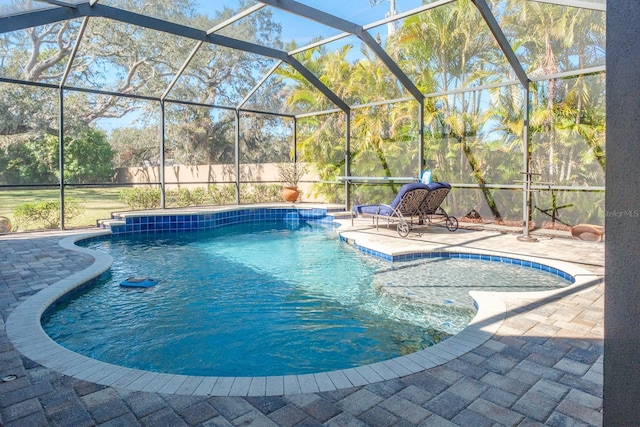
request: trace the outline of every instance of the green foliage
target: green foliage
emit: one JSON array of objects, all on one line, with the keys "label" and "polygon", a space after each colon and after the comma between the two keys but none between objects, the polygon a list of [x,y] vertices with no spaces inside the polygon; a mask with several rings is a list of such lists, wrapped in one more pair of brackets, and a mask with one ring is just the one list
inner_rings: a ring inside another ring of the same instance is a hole
[{"label": "green foliage", "polygon": [[50,184],[58,182],[57,173],[57,165],[51,162],[52,157],[47,151],[42,139],[37,139],[24,142],[17,142],[8,144],[3,150],[0,146],[0,167],[0,184]]},{"label": "green foliage", "polygon": [[[0,146],[0,167],[0,183],[9,184],[49,184],[59,182],[59,136],[50,134],[42,134],[23,141],[17,140],[7,144],[4,149]],[[114,172],[112,164],[114,153],[106,139],[104,132],[96,129],[86,127],[75,137],[65,137],[65,166],[64,178],[67,183],[92,183],[111,182]]]},{"label": "green foliage", "polygon": [[235,203],[235,185],[231,184],[227,184],[223,185],[208,185],[208,192],[210,196],[210,199],[214,205],[226,205]]},{"label": "green foliage", "polygon": [[[282,186],[275,184],[254,184],[250,185],[242,185],[240,188],[240,197],[241,203],[257,203],[278,202],[282,202]],[[208,190],[210,201],[215,205],[224,205],[235,204],[235,184],[226,184],[224,185],[209,185]]]},{"label": "green foliage", "polygon": [[[60,200],[45,200],[17,205],[14,211],[14,216],[16,223],[16,227],[23,230],[38,229],[47,229],[58,228],[60,225]],[[65,220],[71,219],[81,213],[79,200],[71,198],[65,198],[64,204],[65,206],[64,212]]]},{"label": "green foliage", "polygon": [[120,190],[119,197],[131,210],[144,209],[154,209],[160,207],[161,189],[156,187],[136,187]]},{"label": "green foliage", "polygon": [[246,185],[241,187],[240,197],[242,203],[255,203],[278,202],[282,201],[282,186],[275,184],[268,185],[264,184],[255,184],[253,185]]},{"label": "green foliage", "polygon": [[208,197],[204,188],[199,187],[192,190],[185,188],[181,188],[174,190],[170,190],[166,191],[166,204],[169,206],[181,207],[190,206],[200,206],[206,204]]},{"label": "green foliage", "polygon": [[[489,205],[496,220],[518,206],[511,197],[494,199],[495,192],[485,185],[510,184],[521,178],[524,123],[522,86],[511,86],[426,97],[424,116],[424,165],[433,171],[436,180],[479,184],[480,191],[456,192],[450,196],[460,210]],[[427,14],[417,14],[406,19],[396,33],[386,41],[385,49],[410,76],[423,93],[428,94],[491,84],[512,79],[512,71],[472,2],[455,2],[434,9]],[[530,135],[533,172],[542,173],[541,180],[564,185],[603,185],[605,164],[604,139],[604,78],[603,74],[537,82],[533,87]],[[604,61],[604,14],[526,2],[511,2],[501,17],[500,25],[508,29],[529,73],[551,74],[576,68],[576,60],[582,66],[602,65]],[[392,107],[382,105],[351,111],[351,174],[358,176],[417,176],[423,165],[417,165],[418,115],[415,103],[397,103]],[[321,48],[307,50],[298,56],[302,63],[329,82],[332,90],[352,105],[399,98],[397,85],[393,84],[376,57],[368,55],[354,63],[348,63],[345,48],[339,52],[326,52]],[[323,182],[344,174],[344,124],[337,115],[299,119],[297,129],[299,158],[313,165]],[[287,104],[305,110],[322,111],[326,103],[299,74],[282,67],[277,72],[295,82]],[[397,189],[390,186],[365,185],[352,188],[353,203],[387,202]],[[321,183],[314,188],[327,199],[335,198],[335,186]]]},{"label": "green foliage", "polygon": [[[206,188],[198,187],[191,190],[187,188],[172,189],[166,191],[166,205],[172,207],[202,206],[207,204],[220,205],[226,205],[235,204],[235,185],[231,184],[223,185],[210,185]],[[160,188],[152,187],[135,187],[121,190],[118,197],[132,210],[160,208]],[[241,186],[241,203],[258,203],[282,201],[282,189],[280,185],[274,184],[268,185],[258,184]]]},{"label": "green foliage", "polygon": [[[112,163],[114,152],[108,142],[104,132],[94,128],[87,127],[79,134],[74,137],[65,137],[65,167],[64,171],[65,181],[69,183],[96,183],[111,182],[114,174]],[[58,145],[58,137],[47,136],[47,144],[52,143],[57,149]]]},{"label": "green foliage", "polygon": [[[65,227],[80,227],[95,226],[98,219],[106,219],[111,217],[111,213],[115,211],[123,211],[127,209],[126,205],[117,197],[121,188],[110,187],[87,187],[67,189],[64,197],[81,200],[81,210],[75,217],[65,219]],[[19,189],[5,189],[0,192],[0,216],[7,216],[14,225],[18,225],[12,213],[18,205],[28,202],[47,200],[59,200],[59,189],[53,188],[38,188],[26,187]]]}]

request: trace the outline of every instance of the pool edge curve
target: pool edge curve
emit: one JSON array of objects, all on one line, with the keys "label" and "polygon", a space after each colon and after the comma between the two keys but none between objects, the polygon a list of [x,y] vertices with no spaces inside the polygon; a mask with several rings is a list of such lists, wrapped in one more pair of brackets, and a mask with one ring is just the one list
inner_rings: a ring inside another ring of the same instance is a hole
[{"label": "pool edge curve", "polygon": [[[128,368],[99,361],[64,348],[49,337],[42,328],[40,320],[45,310],[59,298],[68,292],[104,272],[111,266],[112,260],[108,254],[74,245],[77,241],[111,233],[103,230],[62,238],[59,243],[60,247],[93,256],[94,261],[91,266],[51,285],[28,298],[16,307],[7,320],[6,329],[9,339],[20,353],[43,366],[77,379],[113,387],[136,391],[205,396],[276,396],[337,390],[357,387],[402,377],[429,369],[451,361],[482,345],[497,332],[507,315],[505,299],[515,294],[518,298],[527,299],[557,298],[568,292],[586,292],[598,285],[599,280],[593,280],[593,274],[573,264],[557,261],[541,260],[545,264],[557,264],[576,279],[574,283],[558,290],[520,293],[471,292],[479,310],[466,328],[452,337],[431,347],[406,355],[375,363],[347,369],[309,374],[260,377],[209,377],[159,373]],[[520,257],[536,261],[535,257]]]}]

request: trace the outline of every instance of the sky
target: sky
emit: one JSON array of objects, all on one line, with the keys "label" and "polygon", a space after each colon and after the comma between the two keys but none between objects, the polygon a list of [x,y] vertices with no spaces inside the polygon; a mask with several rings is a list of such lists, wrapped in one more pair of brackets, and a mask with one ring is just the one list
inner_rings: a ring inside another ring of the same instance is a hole
[{"label": "sky", "polygon": [[[390,1],[395,1],[395,7],[397,14],[421,6],[423,0],[303,0],[302,3],[360,25],[364,25],[384,19],[389,10],[391,5]],[[340,31],[275,8],[271,8],[275,21],[282,24],[282,38],[285,43],[294,40],[298,46],[306,46],[316,37],[326,38],[342,33]],[[232,9],[238,9],[239,0],[199,0],[199,12],[213,17],[225,7]],[[126,117],[115,119],[100,119],[98,125],[101,129],[107,130],[133,124],[138,117],[131,114]],[[343,43],[360,43],[355,37],[350,37],[328,45],[329,50],[336,48]],[[353,57],[348,59],[353,61],[362,55],[357,45],[351,50]],[[371,30],[372,34],[380,33],[382,39],[386,38],[386,25],[378,29]],[[114,4],[113,0],[101,0],[106,4]]]},{"label": "sky", "polygon": [[[360,25],[364,25],[384,19],[389,10],[391,5],[390,1],[395,2],[395,10],[400,13],[423,5],[421,0],[303,0],[299,2],[322,11],[342,18]],[[268,6],[272,11],[275,21],[279,21],[283,26],[282,37],[285,42],[295,40],[299,46],[307,45],[315,37],[326,38],[340,33],[340,31],[275,8]],[[200,0],[201,9],[213,16],[217,10],[221,10],[224,6],[237,9],[239,1],[235,0],[216,1]]]}]

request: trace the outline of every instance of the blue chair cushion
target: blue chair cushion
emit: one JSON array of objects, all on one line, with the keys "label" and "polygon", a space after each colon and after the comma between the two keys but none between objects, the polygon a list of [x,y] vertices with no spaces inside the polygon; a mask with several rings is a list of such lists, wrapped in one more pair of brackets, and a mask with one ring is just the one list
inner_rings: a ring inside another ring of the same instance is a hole
[{"label": "blue chair cushion", "polygon": [[417,189],[429,189],[428,185],[420,183],[410,183],[402,186],[398,193],[390,205],[359,205],[353,207],[353,212],[357,214],[374,214],[386,216],[392,216],[394,208],[397,208],[405,194],[410,191]]},{"label": "blue chair cushion", "polygon": [[427,186],[429,190],[433,190],[443,188],[451,189],[451,185],[449,183],[445,182],[432,182],[428,184],[427,185]]},{"label": "blue chair cushion", "polygon": [[354,206],[353,211],[358,214],[380,215],[387,216],[392,216],[393,210],[386,205],[360,205],[358,206]]}]

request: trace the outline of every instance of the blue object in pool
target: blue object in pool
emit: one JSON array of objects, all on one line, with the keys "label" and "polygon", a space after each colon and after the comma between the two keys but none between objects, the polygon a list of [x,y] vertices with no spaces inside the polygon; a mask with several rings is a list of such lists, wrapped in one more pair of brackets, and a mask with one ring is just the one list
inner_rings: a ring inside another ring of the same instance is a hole
[{"label": "blue object in pool", "polygon": [[161,280],[151,278],[137,277],[130,277],[120,282],[120,286],[127,287],[148,288],[156,285]]}]

